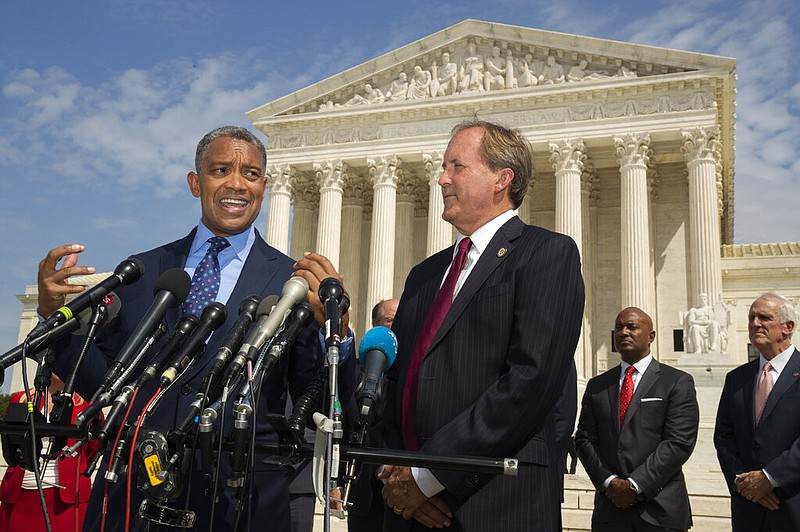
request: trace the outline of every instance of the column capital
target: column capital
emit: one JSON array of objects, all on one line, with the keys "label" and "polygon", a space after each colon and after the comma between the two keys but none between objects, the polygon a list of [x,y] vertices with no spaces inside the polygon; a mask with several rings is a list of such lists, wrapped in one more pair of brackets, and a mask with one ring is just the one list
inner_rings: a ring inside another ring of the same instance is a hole
[{"label": "column capital", "polygon": [[292,178],[292,194],[296,202],[300,203],[305,206],[313,209],[317,208],[319,200],[319,187],[314,181],[314,180],[302,174],[299,173]]},{"label": "column capital", "polygon": [[442,169],[443,157],[443,151],[434,151],[432,152],[423,153],[423,161],[426,173],[427,180],[430,182],[437,182]]},{"label": "column capital", "polygon": [[346,176],[349,170],[348,164],[340,160],[328,160],[321,162],[313,162],[313,168],[320,190],[330,188],[341,190]]},{"label": "column capital", "polygon": [[[397,189],[397,200],[408,203],[414,203],[416,195],[419,189],[418,189],[417,185],[420,181],[415,175],[408,172],[398,172]],[[427,193],[427,183],[425,187]]]},{"label": "column capital", "polygon": [[270,166],[267,171],[267,176],[270,192],[274,194],[278,193],[291,194],[293,180],[296,178],[298,172],[296,168],[289,164],[276,164]]},{"label": "column capital", "polygon": [[561,140],[556,143],[553,142],[549,143],[550,157],[554,170],[558,173],[565,171],[572,171],[581,172],[587,157],[585,150],[585,145],[582,139],[567,139]]},{"label": "column capital", "polygon": [[713,161],[715,165],[721,165],[721,144],[719,140],[719,126],[712,126],[710,127],[699,127],[689,130],[681,130],[682,143],[681,150],[685,157],[687,164],[703,159]]},{"label": "column capital", "polygon": [[581,184],[582,192],[588,195],[590,206],[596,206],[600,204],[599,181],[594,163],[588,161],[584,163],[581,175]]},{"label": "column capital", "polygon": [[634,165],[648,166],[652,154],[652,150],[650,146],[651,139],[648,133],[630,133],[620,137],[614,137],[615,155],[621,168],[624,167]]},{"label": "column capital", "polygon": [[363,206],[371,201],[372,193],[372,188],[369,183],[368,180],[349,171],[344,177],[343,188],[343,202],[347,205],[359,205]]},{"label": "column capital", "polygon": [[367,165],[375,187],[382,186],[396,186],[401,174],[403,173],[402,166],[402,160],[395,155],[366,160]]}]

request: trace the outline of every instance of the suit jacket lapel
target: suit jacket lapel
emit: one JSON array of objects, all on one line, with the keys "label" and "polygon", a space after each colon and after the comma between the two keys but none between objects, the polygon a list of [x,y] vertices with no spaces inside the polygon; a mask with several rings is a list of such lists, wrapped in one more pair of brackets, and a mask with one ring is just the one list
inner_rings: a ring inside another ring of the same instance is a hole
[{"label": "suit jacket lapel", "polygon": [[[184,268],[189,252],[191,244],[195,237],[197,227],[195,227],[187,236],[166,246],[160,260],[160,271],[164,272],[172,268]],[[165,315],[165,321],[169,331],[173,330],[174,326],[182,315],[181,304],[168,310]]]},{"label": "suit jacket lapel", "polygon": [[744,406],[746,413],[748,422],[747,426],[751,428],[755,427],[754,397],[755,387],[757,383],[757,376],[759,365],[759,359],[757,358],[749,363],[749,370],[747,374],[747,380],[742,390]]},{"label": "suit jacket lapel", "polygon": [[[440,342],[453,326],[466,308],[471,300],[483,285],[492,272],[513,253],[514,247],[513,241],[520,236],[525,225],[518,217],[513,217],[498,230],[482,254],[454,300],[439,330],[436,334],[426,355]],[[500,248],[505,248],[506,252],[500,254]]]},{"label": "suit jacket lapel", "polygon": [[614,378],[607,387],[609,411],[613,416],[613,420],[612,424],[614,428],[614,433],[618,436],[621,428],[619,423],[620,411],[620,385],[621,365],[617,365],[610,374]]},{"label": "suit jacket lapel", "polygon": [[778,379],[774,384],[773,388],[768,398],[762,414],[762,420],[767,418],[771,411],[784,393],[800,378],[800,353],[796,348]]},{"label": "suit jacket lapel", "polygon": [[641,402],[641,398],[645,396],[659,378],[660,374],[660,363],[654,358],[653,358],[644,373],[640,378],[630,402],[623,424],[622,429],[626,427],[637,411]]}]

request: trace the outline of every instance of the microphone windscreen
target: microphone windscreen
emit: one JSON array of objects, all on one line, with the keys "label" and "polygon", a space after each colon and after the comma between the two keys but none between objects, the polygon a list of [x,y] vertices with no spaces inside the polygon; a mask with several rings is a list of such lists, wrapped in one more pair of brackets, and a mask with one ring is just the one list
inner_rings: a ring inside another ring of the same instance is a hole
[{"label": "microphone windscreen", "polygon": [[359,358],[363,367],[366,357],[366,353],[373,350],[382,351],[387,358],[386,370],[392,365],[396,357],[398,347],[397,338],[391,329],[383,326],[378,326],[369,330],[365,333],[359,346]]},{"label": "microphone windscreen", "polygon": [[191,279],[186,271],[181,268],[172,268],[165,271],[156,282],[153,290],[154,295],[165,290],[171,292],[177,300],[173,306],[181,304],[185,300],[189,293],[191,285]]}]

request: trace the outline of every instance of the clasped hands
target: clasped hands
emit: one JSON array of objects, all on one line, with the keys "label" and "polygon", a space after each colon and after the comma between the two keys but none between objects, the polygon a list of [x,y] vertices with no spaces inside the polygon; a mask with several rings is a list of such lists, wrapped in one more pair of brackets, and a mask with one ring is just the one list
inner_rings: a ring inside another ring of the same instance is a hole
[{"label": "clasped hands", "polygon": [[605,493],[606,497],[609,498],[614,505],[621,509],[627,509],[643,499],[629,480],[616,477],[611,480],[606,488]]},{"label": "clasped hands", "polygon": [[400,515],[407,520],[413,518],[429,528],[441,528],[450,526],[452,515],[448,507],[439,495],[435,495],[429,498],[420,490],[413,476],[409,467],[397,466],[385,466],[378,474],[378,478],[383,479],[385,483],[382,494],[388,506],[393,509],[395,514]]},{"label": "clasped hands", "polygon": [[734,482],[738,492],[743,497],[749,501],[757,503],[770,510],[777,510],[779,506],[780,502],[774,491],[774,488],[761,469],[736,475]]}]

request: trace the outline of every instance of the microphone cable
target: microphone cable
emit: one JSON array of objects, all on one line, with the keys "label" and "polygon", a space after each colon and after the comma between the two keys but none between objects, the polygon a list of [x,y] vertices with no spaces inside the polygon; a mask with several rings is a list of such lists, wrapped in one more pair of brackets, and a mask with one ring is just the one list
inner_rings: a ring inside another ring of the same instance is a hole
[{"label": "microphone cable", "polygon": [[136,445],[140,429],[144,421],[148,414],[151,405],[160,395],[163,390],[159,387],[153,395],[145,407],[137,420],[132,438],[130,444],[130,448],[128,462],[128,472],[126,482],[126,496],[125,519],[125,532],[130,532],[130,511],[132,495],[132,479],[133,467]]}]

